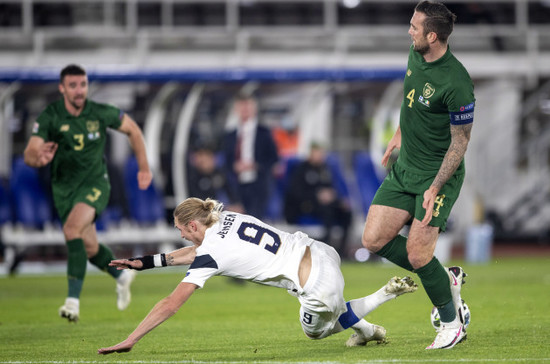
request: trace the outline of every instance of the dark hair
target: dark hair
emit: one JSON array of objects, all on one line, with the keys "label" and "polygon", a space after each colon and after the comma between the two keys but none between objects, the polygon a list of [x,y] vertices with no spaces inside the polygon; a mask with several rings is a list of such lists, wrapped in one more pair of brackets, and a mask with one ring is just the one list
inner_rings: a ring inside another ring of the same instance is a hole
[{"label": "dark hair", "polygon": [[457,16],[449,10],[445,5],[439,2],[431,1],[421,1],[415,6],[415,11],[418,12],[424,13],[426,16],[424,23],[424,36],[431,32],[436,33],[438,38],[441,42],[446,42],[453,30],[453,26]]},{"label": "dark hair", "polygon": [[60,74],[60,83],[63,83],[65,76],[70,75],[86,75],[86,71],[80,66],[74,64],[70,64],[63,68]]}]

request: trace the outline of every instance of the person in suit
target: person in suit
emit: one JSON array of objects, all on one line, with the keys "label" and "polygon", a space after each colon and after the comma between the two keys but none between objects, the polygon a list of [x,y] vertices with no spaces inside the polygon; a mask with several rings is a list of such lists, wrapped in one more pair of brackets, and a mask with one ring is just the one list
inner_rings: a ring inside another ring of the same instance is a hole
[{"label": "person in suit", "polygon": [[[312,143],[309,156],[294,168],[290,176],[290,182],[285,194],[284,207],[284,214],[287,222],[293,224],[299,224],[301,217],[308,216],[318,220],[323,226],[324,231],[321,240],[333,245],[342,258],[347,258],[347,243],[348,233],[351,222],[351,210],[348,198],[339,194],[336,185],[335,177],[327,161],[326,151],[320,143]],[[339,243],[334,242],[331,233],[336,226],[342,230],[342,236]]]},{"label": "person in suit", "polygon": [[228,132],[224,135],[223,149],[225,157],[225,164],[229,183],[233,183],[245,210],[245,212],[263,219],[269,198],[272,172],[273,167],[278,160],[277,148],[269,128],[260,124],[257,116],[258,106],[257,100],[249,95],[240,95],[235,102],[234,110],[238,118],[238,125],[236,129]]}]

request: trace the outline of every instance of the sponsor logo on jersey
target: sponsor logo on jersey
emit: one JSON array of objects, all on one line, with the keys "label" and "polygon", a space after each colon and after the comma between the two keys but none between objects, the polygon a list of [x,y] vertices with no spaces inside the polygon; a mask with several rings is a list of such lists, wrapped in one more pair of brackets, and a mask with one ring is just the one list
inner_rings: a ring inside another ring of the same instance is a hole
[{"label": "sponsor logo on jersey", "polygon": [[39,124],[36,122],[34,122],[32,130],[32,133],[37,133],[39,130]]},{"label": "sponsor logo on jersey", "polygon": [[88,136],[88,140],[95,140],[99,139],[101,135],[100,136],[100,132],[96,131],[98,132],[94,132],[88,133],[87,138]]},{"label": "sponsor logo on jersey", "polygon": [[412,72],[409,68],[406,73],[408,77],[410,77],[412,73]]},{"label": "sponsor logo on jersey", "polygon": [[93,133],[93,132],[97,132],[99,129],[100,124],[99,121],[86,121],[86,127],[88,131],[88,132]]},{"label": "sponsor logo on jersey", "polygon": [[60,132],[68,132],[70,128],[70,125],[68,124],[63,124],[60,128]]},{"label": "sponsor logo on jersey", "polygon": [[429,83],[427,82],[424,86],[422,94],[425,99],[428,99],[433,96],[435,92],[435,88]]},{"label": "sponsor logo on jersey", "polygon": [[427,107],[430,107],[430,101],[425,98],[421,95],[420,95],[418,99],[418,101],[422,104]]},{"label": "sponsor logo on jersey", "polygon": [[465,106],[462,106],[458,109],[462,112],[472,110],[474,107],[474,102],[471,103]]}]

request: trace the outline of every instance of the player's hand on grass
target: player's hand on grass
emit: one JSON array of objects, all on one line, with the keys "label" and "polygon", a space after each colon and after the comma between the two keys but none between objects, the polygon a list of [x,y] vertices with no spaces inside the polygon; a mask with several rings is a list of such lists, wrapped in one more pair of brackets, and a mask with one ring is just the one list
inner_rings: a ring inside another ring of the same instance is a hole
[{"label": "player's hand on grass", "polygon": [[137,180],[138,178],[138,185],[141,190],[145,190],[148,188],[152,181],[152,172],[149,170],[145,171],[138,171]]},{"label": "player's hand on grass", "polygon": [[105,355],[115,353],[122,353],[129,352],[132,348],[134,344],[135,343],[128,342],[128,339],[116,345],[110,347],[98,349],[98,354]]},{"label": "player's hand on grass", "polygon": [[121,259],[115,259],[117,260],[112,260],[109,264],[109,266],[118,268],[117,269],[117,270],[130,269],[134,269],[139,270],[144,267],[143,266],[143,262],[141,260],[135,259],[137,260]]}]

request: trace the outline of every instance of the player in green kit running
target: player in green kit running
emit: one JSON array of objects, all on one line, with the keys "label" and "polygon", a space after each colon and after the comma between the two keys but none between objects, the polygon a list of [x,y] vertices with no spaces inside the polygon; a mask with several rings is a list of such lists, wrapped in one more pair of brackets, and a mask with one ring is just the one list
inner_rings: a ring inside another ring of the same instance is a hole
[{"label": "player in green kit running", "polygon": [[[441,3],[422,0],[416,7],[410,23],[409,34],[412,40],[404,83],[404,93],[400,116],[400,126],[390,141],[381,162],[385,167],[394,148],[400,150],[398,159],[375,195],[366,220],[362,240],[365,247],[403,268],[417,273],[432,303],[438,308],[442,324],[433,342],[427,349],[451,348],[466,338],[461,312],[462,308],[460,293],[465,274],[460,267],[445,268],[433,255],[439,232],[445,230],[447,219],[453,205],[457,199],[464,179],[465,169],[463,160],[470,137],[473,121],[475,100],[471,78],[466,70],[450,51],[447,41],[452,31],[456,16]],[[408,238],[398,233],[412,219]]]},{"label": "player in green kit running", "polygon": [[59,310],[60,316],[66,318],[71,322],[77,322],[79,318],[79,299],[85,275],[88,260],[100,269],[106,271],[117,280],[117,305],[120,310],[124,310],[130,302],[130,287],[135,274],[118,271],[107,265],[115,257],[107,246],[98,243],[95,224],[96,219],[107,205],[110,193],[110,185],[104,155],[108,127],[126,134],[135,153],[139,167],[137,178],[140,189],[147,189],[153,178],[147,161],[145,145],[140,127],[126,114],[116,107],[87,100],[88,82],[85,70],[75,65],[69,65],[61,71],[59,89],[64,98],[52,103],[39,115],[24,153],[25,163],[33,167],[42,167],[51,162],[51,180],[54,202],[59,216],[63,223],[63,231],[68,251],[68,295],[64,304]]}]

